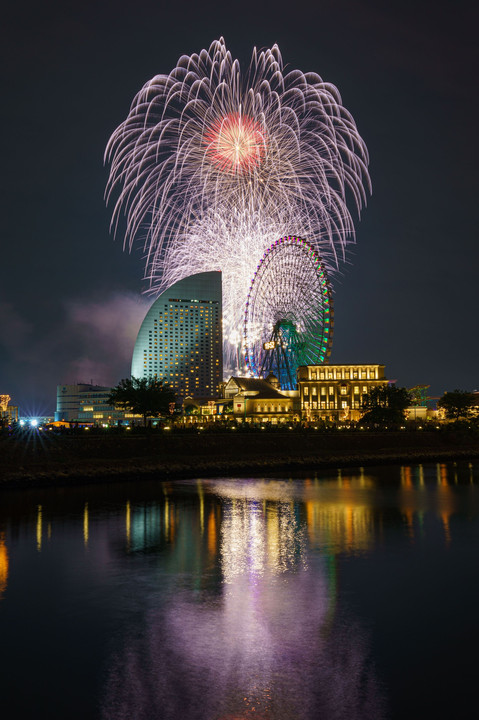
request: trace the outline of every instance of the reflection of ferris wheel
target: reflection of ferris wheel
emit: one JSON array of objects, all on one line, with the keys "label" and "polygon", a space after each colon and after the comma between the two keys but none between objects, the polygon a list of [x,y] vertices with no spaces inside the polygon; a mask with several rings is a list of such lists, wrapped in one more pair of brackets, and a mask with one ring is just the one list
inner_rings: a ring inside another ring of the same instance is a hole
[{"label": "reflection of ferris wheel", "polygon": [[296,385],[296,371],[299,366],[309,364],[322,364],[329,357],[332,340],[333,314],[331,291],[324,266],[318,254],[305,240],[289,235],[274,242],[263,256],[254,275],[247,299],[244,324],[245,359],[247,369],[252,375],[265,377],[271,372],[275,374],[283,389],[294,389]]}]

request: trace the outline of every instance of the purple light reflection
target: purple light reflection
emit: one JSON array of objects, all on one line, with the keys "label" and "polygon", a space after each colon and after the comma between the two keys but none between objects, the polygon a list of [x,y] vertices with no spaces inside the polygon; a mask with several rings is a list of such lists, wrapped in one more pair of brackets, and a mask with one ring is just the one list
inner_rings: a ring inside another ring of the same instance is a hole
[{"label": "purple light reflection", "polygon": [[383,717],[381,695],[368,659],[366,638],[354,624],[335,614],[334,599],[324,559],[316,554],[308,558],[306,527],[298,518],[293,503],[280,501],[262,502],[253,496],[233,497],[222,495],[222,518],[220,532],[220,563],[222,578],[218,583],[218,591],[187,589],[179,578],[163,605],[147,613],[142,636],[133,634],[126,640],[123,650],[113,659],[104,705],[103,720],[236,720],[253,717],[263,720],[312,720],[320,717],[353,720]]}]

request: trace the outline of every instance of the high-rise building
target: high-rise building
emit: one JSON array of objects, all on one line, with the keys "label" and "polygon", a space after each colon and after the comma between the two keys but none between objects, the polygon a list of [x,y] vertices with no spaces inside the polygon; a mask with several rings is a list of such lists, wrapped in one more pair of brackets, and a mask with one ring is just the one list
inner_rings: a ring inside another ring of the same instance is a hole
[{"label": "high-rise building", "polygon": [[160,295],[150,308],[140,328],[134,348],[131,371],[132,376],[138,378],[156,378],[168,382],[180,399],[190,396],[217,396],[223,378],[222,353],[222,296],[221,273],[216,271],[192,275],[174,284]]}]

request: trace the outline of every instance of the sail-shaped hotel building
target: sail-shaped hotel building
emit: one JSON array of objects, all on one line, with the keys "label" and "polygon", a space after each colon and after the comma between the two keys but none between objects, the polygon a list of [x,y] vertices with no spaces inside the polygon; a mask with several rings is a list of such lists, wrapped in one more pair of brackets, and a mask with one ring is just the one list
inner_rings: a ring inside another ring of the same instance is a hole
[{"label": "sail-shaped hotel building", "polygon": [[223,379],[222,346],[222,295],[221,272],[213,271],[192,275],[176,283],[163,292],[153,303],[145,317],[138,334],[132,358],[131,375],[137,378],[157,378],[169,383],[181,400],[188,396],[203,397],[214,397],[219,395],[219,385]]}]

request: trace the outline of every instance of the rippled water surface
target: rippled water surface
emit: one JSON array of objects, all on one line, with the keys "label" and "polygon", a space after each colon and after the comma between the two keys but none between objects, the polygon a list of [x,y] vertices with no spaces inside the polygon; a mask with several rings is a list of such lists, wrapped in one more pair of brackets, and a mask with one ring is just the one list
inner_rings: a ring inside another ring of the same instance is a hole
[{"label": "rippled water surface", "polygon": [[0,715],[1,719],[97,720],[276,720],[475,717],[479,635],[479,464],[468,462],[335,471],[291,479],[221,479],[174,483],[154,482],[0,494]]}]

